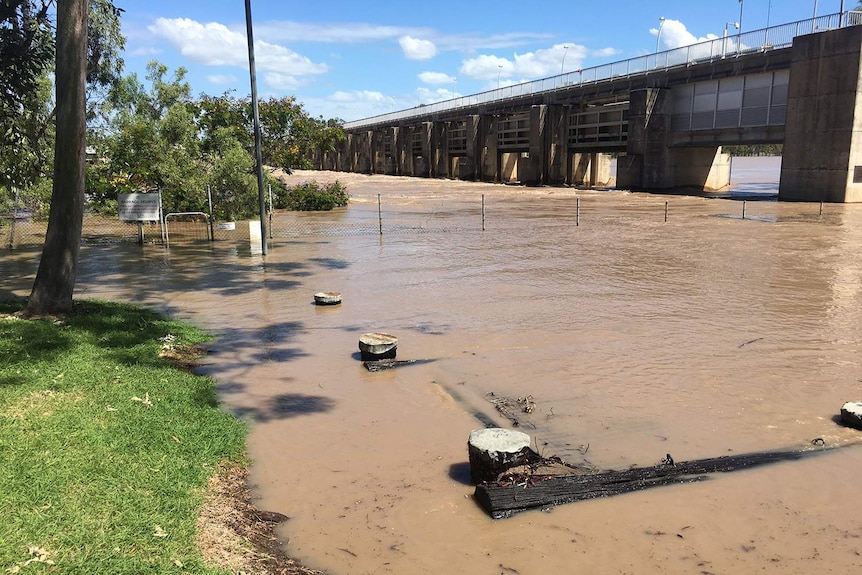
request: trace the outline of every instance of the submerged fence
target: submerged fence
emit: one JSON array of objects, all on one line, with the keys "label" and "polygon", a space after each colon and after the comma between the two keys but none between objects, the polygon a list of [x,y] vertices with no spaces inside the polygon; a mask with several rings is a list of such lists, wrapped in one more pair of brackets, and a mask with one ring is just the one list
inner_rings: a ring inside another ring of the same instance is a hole
[{"label": "submerged fence", "polygon": [[[391,203],[380,197],[372,201],[354,200],[348,207],[320,212],[299,212],[277,210],[267,213],[267,228],[270,239],[285,239],[316,235],[335,236],[418,233],[443,233],[481,231],[484,227],[484,195],[462,199],[432,200],[408,200],[402,197]],[[259,221],[211,221],[206,213],[168,214],[163,225],[159,222],[127,222],[107,216],[86,214],[83,221],[82,244],[104,244],[124,242],[169,245],[212,242],[249,242],[251,233],[259,230]],[[29,217],[14,217],[0,214],[0,247],[10,249],[44,244],[47,222]]]}]

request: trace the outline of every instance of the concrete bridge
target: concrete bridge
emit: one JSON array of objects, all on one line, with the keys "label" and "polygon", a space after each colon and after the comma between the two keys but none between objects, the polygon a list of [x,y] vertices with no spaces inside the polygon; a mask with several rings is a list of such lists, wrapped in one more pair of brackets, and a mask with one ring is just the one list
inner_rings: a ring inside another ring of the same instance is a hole
[{"label": "concrete bridge", "polygon": [[527,185],[600,185],[610,180],[609,153],[619,153],[616,187],[659,192],[680,189],[717,190],[729,185],[730,158],[720,150],[723,145],[774,143],[784,144],[779,199],[805,201],[862,202],[862,12],[845,12],[717,39],[676,49],[344,124],[347,138],[338,151],[315,158],[318,168],[355,172],[506,182],[517,181]]}]

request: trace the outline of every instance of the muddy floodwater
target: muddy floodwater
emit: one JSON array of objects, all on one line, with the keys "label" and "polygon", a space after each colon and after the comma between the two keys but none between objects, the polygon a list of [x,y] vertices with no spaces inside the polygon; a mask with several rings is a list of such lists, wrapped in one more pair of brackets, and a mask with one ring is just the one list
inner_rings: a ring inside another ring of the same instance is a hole
[{"label": "muddy floodwater", "polygon": [[[818,437],[830,446],[856,443],[862,434],[835,423],[842,403],[862,398],[862,205],[810,204],[752,200],[776,191],[775,164],[736,162],[733,199],[522,187],[335,173],[298,173],[289,179],[342,180],[353,198],[350,207],[325,214],[277,215],[270,253],[264,257],[232,242],[187,246],[86,245],[76,297],[139,301],[192,321],[218,335],[203,371],[215,377],[227,407],[251,421],[252,480],[260,507],[290,516],[279,532],[292,556],[333,574],[409,574],[534,575],[554,573],[698,574],[848,574],[862,568],[862,445],[808,459],[712,477],[704,482],[665,487],[492,520],[474,503],[467,465],[467,435],[489,420],[507,428],[515,424],[494,409],[494,397],[532,398],[533,413],[515,412],[519,429],[531,435],[539,452],[606,470],[658,464],[668,453],[677,461],[807,445]],[[373,330],[398,337],[398,359],[430,360],[382,372],[368,373],[358,359],[358,337]],[[26,296],[35,268],[35,252],[23,250],[0,257],[0,297]],[[341,306],[315,307],[314,292],[341,291]]]}]

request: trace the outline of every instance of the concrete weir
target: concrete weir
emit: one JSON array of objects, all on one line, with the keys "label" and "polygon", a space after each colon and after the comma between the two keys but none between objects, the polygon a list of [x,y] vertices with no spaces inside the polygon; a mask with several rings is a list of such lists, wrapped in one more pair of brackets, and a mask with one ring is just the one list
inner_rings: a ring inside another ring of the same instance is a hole
[{"label": "concrete weir", "polygon": [[642,191],[660,192],[690,189],[714,192],[730,185],[730,161],[721,146],[764,143],[784,145],[779,200],[862,203],[862,12],[843,12],[695,45],[393,113],[345,124],[347,138],[336,151],[313,158],[317,168],[355,172],[524,184],[532,186],[552,185],[611,186],[609,153],[618,154],[616,187]]}]

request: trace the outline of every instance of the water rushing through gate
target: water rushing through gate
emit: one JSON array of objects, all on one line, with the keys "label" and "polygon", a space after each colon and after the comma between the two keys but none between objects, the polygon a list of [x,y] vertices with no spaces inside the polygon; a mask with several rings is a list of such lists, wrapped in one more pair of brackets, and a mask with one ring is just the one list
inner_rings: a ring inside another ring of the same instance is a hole
[{"label": "water rushing through gate", "polygon": [[[84,249],[77,297],[130,299],[173,311],[221,335],[204,369],[217,378],[222,397],[232,409],[254,421],[250,444],[259,505],[292,517],[280,530],[289,552],[311,565],[337,574],[764,573],[848,573],[862,566],[862,501],[858,496],[862,446],[807,460],[714,477],[702,483],[662,488],[492,521],[473,503],[466,465],[466,437],[485,417],[509,427],[487,396],[532,397],[537,410],[515,415],[543,453],[607,468],[657,464],[667,453],[681,460],[803,445],[821,436],[830,446],[859,440],[859,434],[832,421],[844,401],[862,400],[862,206],[801,204],[748,202],[744,221],[739,201],[546,188],[528,189],[465,183],[318,173],[345,181],[355,202],[337,218],[344,223],[377,218],[377,193],[381,194],[385,218],[424,218],[423,233],[300,236],[275,239],[266,260],[242,248],[91,246]],[[365,331],[387,331],[399,337],[398,358],[433,360],[384,372],[366,373],[358,359],[357,338]],[[0,297],[26,294],[34,265],[21,253],[0,259]],[[314,307],[314,291],[341,291],[345,302],[339,307]],[[486,194],[486,232],[481,232],[480,194]],[[576,225],[575,195],[580,197],[580,225]]]}]

